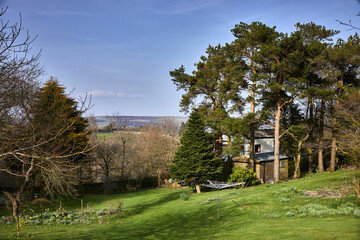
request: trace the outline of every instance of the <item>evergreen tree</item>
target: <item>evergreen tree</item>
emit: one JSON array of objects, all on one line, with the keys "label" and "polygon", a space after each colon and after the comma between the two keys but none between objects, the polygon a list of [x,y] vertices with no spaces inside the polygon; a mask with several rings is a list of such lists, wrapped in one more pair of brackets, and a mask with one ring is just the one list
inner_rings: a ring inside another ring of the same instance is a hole
[{"label": "evergreen tree", "polygon": [[245,66],[245,62],[237,57],[229,46],[225,47],[219,46],[209,46],[206,52],[208,56],[201,56],[201,61],[195,64],[197,69],[191,75],[186,73],[183,66],[170,72],[172,79],[178,90],[184,90],[180,104],[181,110],[186,112],[193,107],[198,108],[205,122],[213,131],[216,156],[222,157],[222,137],[223,133],[221,129],[223,122],[231,112],[242,113],[244,105],[240,90],[244,88],[246,83],[243,79],[243,70]]},{"label": "evergreen tree", "polygon": [[[273,41],[278,35],[274,27],[271,28],[260,22],[255,22],[248,24],[240,22],[240,24],[236,24],[234,29],[231,30],[236,39],[232,44],[234,53],[238,58],[244,60],[246,65],[244,68],[245,73],[242,80],[246,82],[246,88],[240,90],[242,94],[247,93],[248,96],[246,100],[250,105],[250,112],[247,116],[250,140],[250,159],[253,171],[256,172],[255,155],[255,129],[260,125],[259,113],[256,113],[255,109],[258,101],[257,97],[258,93],[259,83],[262,79],[262,73],[263,75],[262,66],[260,63],[261,56],[259,54],[263,46]],[[239,81],[239,79],[235,79],[235,81]]]},{"label": "evergreen tree", "polygon": [[[49,167],[56,162],[58,164],[70,166],[77,172],[84,159],[85,153],[89,147],[89,136],[86,130],[87,120],[81,116],[83,112],[78,106],[77,102],[72,98],[66,95],[65,91],[65,87],[61,86],[56,79],[50,78],[40,90],[33,106],[32,116],[30,121],[33,126],[35,142],[42,143],[34,150],[36,155],[52,158],[52,161],[43,162],[43,165],[49,165]],[[43,183],[46,191],[50,193],[59,191],[57,189],[66,189],[63,185],[64,181],[44,181]],[[38,172],[44,179],[52,178],[53,171],[42,171]],[[73,177],[78,173],[72,172]],[[68,192],[72,188],[69,184]]]},{"label": "evergreen tree", "polygon": [[213,146],[209,142],[208,134],[205,130],[205,125],[197,109],[191,113],[186,130],[180,141],[181,145],[176,153],[172,164],[169,168],[170,175],[174,178],[184,180],[194,180],[197,185],[201,182],[208,180],[213,180],[217,178],[221,172],[222,168],[221,166],[222,162],[221,159],[215,157],[215,153],[213,151]]}]

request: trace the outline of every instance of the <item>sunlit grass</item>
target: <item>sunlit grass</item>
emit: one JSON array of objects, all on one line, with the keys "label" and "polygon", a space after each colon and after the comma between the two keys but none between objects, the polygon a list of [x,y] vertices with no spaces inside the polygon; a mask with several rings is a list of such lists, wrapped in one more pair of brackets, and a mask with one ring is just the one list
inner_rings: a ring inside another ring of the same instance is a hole
[{"label": "sunlit grass", "polygon": [[[335,173],[316,174],[296,181],[291,181],[274,184],[265,184],[244,189],[229,189],[220,191],[220,218],[217,217],[217,191],[194,194],[191,189],[178,189],[166,188],[145,190],[120,194],[102,195],[87,194],[82,196],[84,207],[88,206],[92,209],[102,209],[122,203],[123,210],[121,219],[115,216],[107,216],[107,221],[101,225],[99,221],[94,221],[90,224],[56,225],[25,225],[23,230],[24,238],[37,239],[359,239],[360,233],[360,217],[353,215],[343,215],[315,217],[305,215],[301,216],[297,209],[308,204],[316,204],[327,206],[335,199],[304,197],[301,192],[308,190],[316,190],[326,186],[333,187],[343,186],[351,184],[349,180],[354,173],[350,171],[339,171]],[[15,225],[0,225],[0,239],[16,239]],[[80,199],[74,200],[63,200],[62,204],[65,209],[71,210],[80,209],[81,203]],[[341,198],[342,203],[352,203],[358,210],[360,204],[353,193]]]}]

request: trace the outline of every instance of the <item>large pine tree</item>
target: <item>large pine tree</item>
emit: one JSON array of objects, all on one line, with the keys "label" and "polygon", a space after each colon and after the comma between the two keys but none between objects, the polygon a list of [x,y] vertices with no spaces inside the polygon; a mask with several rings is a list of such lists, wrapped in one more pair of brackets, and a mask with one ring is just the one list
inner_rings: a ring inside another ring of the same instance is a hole
[{"label": "large pine tree", "polygon": [[222,168],[222,163],[221,159],[215,157],[215,154],[213,150],[213,145],[209,141],[208,134],[205,130],[205,125],[197,109],[191,113],[188,123],[187,129],[181,139],[181,145],[176,153],[172,164],[169,169],[169,171],[172,177],[180,180],[194,180],[196,184],[208,180],[213,180],[217,178],[221,172]]}]

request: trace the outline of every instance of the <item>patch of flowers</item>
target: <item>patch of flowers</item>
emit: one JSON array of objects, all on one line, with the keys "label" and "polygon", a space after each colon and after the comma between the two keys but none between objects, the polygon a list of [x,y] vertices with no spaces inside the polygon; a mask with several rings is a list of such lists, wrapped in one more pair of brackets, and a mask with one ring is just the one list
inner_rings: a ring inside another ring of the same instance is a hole
[{"label": "patch of flowers", "polygon": [[266,214],[262,217],[267,218],[280,218],[281,216],[277,213],[269,213],[267,214]]},{"label": "patch of flowers", "polygon": [[210,204],[214,201],[218,200],[216,199],[218,198],[210,198],[205,201],[206,202],[201,203],[201,205]]},{"label": "patch of flowers", "polygon": [[127,190],[131,192],[140,190],[141,186],[139,185],[134,186],[132,185],[128,185],[126,186]]},{"label": "patch of flowers", "polygon": [[[55,211],[50,212],[49,209],[45,209],[45,212],[41,213],[36,213],[32,210],[28,211],[24,211],[21,215],[21,218],[24,219],[24,224],[35,225],[43,225],[64,224],[62,225],[71,224],[88,224],[92,222],[97,221],[105,222],[104,220],[107,216],[112,214],[119,213],[123,209],[113,209],[110,211],[107,209],[95,209],[83,211],[79,210],[71,210],[73,211],[62,209],[64,208],[60,208]],[[0,224],[16,224],[16,220],[9,216],[2,216],[0,219]]]},{"label": "patch of flowers", "polygon": [[330,201],[328,205],[316,204],[308,204],[304,206],[296,208],[296,211],[298,215],[302,217],[307,216],[317,217],[330,216],[342,215],[353,216],[360,216],[360,209],[352,203],[350,202],[343,204],[339,204],[339,205]]}]

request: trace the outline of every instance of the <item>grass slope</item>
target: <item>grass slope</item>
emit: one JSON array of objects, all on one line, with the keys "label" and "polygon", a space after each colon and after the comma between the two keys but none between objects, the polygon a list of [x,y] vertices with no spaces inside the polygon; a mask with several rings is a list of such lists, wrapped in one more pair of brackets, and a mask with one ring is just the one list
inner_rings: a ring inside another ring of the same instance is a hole
[{"label": "grass slope", "polygon": [[[95,209],[107,208],[108,200],[114,206],[121,200],[124,210],[122,218],[118,218],[114,215],[109,216],[104,224],[99,224],[98,220],[90,224],[52,225],[25,225],[22,239],[161,239],[360,239],[360,217],[353,214],[332,216],[328,215],[315,216],[301,214],[300,208],[312,203],[325,206],[338,201],[342,203],[351,203],[358,210],[360,204],[350,188],[350,182],[354,172],[350,171],[339,171],[335,173],[315,174],[302,179],[274,184],[265,184],[244,189],[229,189],[220,191],[220,209],[221,217],[217,218],[217,192],[210,192],[195,194],[189,189],[175,189],[167,188],[146,190],[121,194],[103,195],[84,195],[84,204],[91,203],[91,207]],[[316,198],[303,196],[302,192],[306,190],[319,190],[325,188],[336,190],[349,191],[349,195],[340,199]],[[15,225],[0,225],[0,239],[16,239]],[[80,208],[80,200],[69,200],[63,202],[64,207],[69,210]],[[190,198],[185,201],[179,195],[187,194]],[[293,212],[294,216],[290,216],[289,212]],[[359,177],[359,171],[355,172]]]}]

